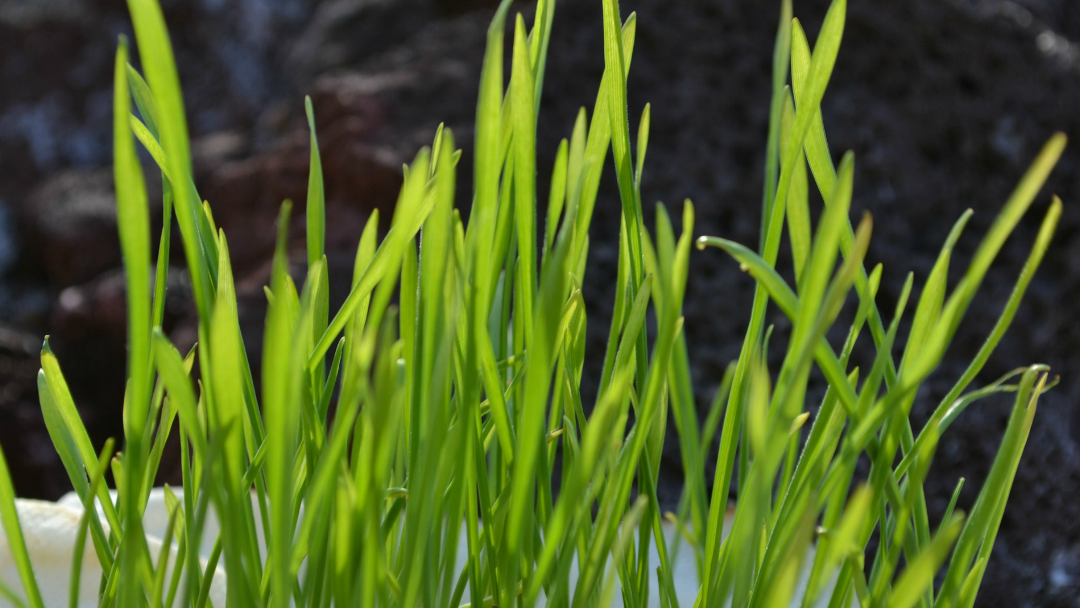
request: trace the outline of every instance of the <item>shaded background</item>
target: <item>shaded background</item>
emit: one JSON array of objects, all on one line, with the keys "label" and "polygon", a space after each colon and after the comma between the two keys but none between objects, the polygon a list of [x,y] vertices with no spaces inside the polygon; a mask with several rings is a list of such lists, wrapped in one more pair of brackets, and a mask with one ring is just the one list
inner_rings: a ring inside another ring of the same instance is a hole
[{"label": "shaded background", "polygon": [[[301,96],[313,96],[328,194],[330,277],[348,278],[359,232],[371,209],[392,210],[402,167],[445,120],[465,150],[460,191],[467,194],[474,106],[490,0],[164,0],[189,111],[197,183],[230,239],[248,348],[258,352],[274,220],[282,198],[305,199],[308,151]],[[1057,129],[1080,141],[1080,4],[1073,0],[851,0],[841,57],[822,108],[834,154],[856,151],[855,210],[876,215],[870,258],[886,265],[879,307],[891,310],[908,270],[922,283],[953,221],[969,206],[977,212],[958,248],[959,268],[1042,143]],[[49,334],[95,442],[119,435],[124,367],[124,298],[111,181],[111,72],[117,34],[130,33],[122,0],[0,0],[0,438],[21,495],[54,498],[70,488],[40,419],[35,382],[42,334]],[[1067,203],[1060,231],[1011,329],[977,383],[982,385],[1018,365],[1045,361],[1064,377],[1060,386],[1043,398],[978,602],[980,606],[1080,606],[1080,420],[1074,404],[1080,395],[1080,329],[1072,319],[1080,278],[1080,159],[1074,143],[988,277],[950,353],[915,404],[917,428],[963,370],[1001,311],[1053,190]],[[699,232],[756,242],[769,93],[769,63],[780,2],[752,0],[623,0],[622,12],[639,11],[638,37],[629,86],[633,124],[646,102],[653,102],[652,133],[644,181],[645,200],[696,201]],[[717,251],[692,255],[686,324],[699,406],[711,399],[724,368],[738,353],[751,299],[752,282]],[[578,106],[592,106],[603,65],[599,0],[559,0],[539,129],[541,181],[545,183],[559,139],[568,135]],[[967,477],[960,506],[972,505],[1005,427],[1010,399],[982,401],[965,413],[943,438],[927,489],[934,523],[958,478]],[[586,300],[592,316],[589,352],[601,353],[611,307],[619,206],[609,167],[596,211]],[[172,273],[166,329],[179,344],[191,344],[196,328],[186,283],[179,271]],[[671,436],[662,467],[662,499],[674,502],[680,486],[678,449]],[[827,4],[825,0],[795,0],[795,10],[813,39]],[[303,213],[292,228],[299,262]],[[159,191],[154,171],[148,171],[151,193]]]}]

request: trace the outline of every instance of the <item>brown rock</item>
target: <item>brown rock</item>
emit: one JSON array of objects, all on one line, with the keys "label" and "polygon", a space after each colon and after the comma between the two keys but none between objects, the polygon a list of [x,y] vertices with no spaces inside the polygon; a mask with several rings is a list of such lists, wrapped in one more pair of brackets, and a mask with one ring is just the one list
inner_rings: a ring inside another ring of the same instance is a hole
[{"label": "brown rock", "polygon": [[31,193],[23,207],[23,222],[26,228],[22,233],[24,246],[28,254],[40,261],[51,285],[55,288],[62,288],[87,281],[120,263],[120,252],[116,223],[115,197],[113,193],[112,172],[106,169],[92,171],[70,170],[56,174]]},{"label": "brown rock", "polygon": [[203,179],[225,164],[242,158],[250,153],[250,145],[248,139],[244,134],[234,131],[218,131],[193,139],[191,148],[193,172],[196,183],[202,183]]},{"label": "brown rock", "polygon": [[[384,214],[391,214],[402,182],[401,157],[385,147],[370,143],[371,136],[388,115],[384,105],[370,95],[320,89],[314,100],[328,211],[327,246],[330,252],[352,254],[368,216],[375,208]],[[310,157],[310,141],[306,122],[297,120],[282,139],[269,151],[246,159],[225,163],[211,172],[201,193],[212,203],[216,223],[227,235],[235,274],[240,277],[252,272],[269,260],[273,249],[276,221],[281,203],[287,199],[295,201],[294,222],[302,225],[307,194]]]}]

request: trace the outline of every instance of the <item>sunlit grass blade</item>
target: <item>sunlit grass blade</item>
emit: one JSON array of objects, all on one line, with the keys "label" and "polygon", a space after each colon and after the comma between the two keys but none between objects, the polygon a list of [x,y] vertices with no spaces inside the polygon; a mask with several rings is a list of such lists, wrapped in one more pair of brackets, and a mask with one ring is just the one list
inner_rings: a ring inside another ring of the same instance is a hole
[{"label": "sunlit grass blade", "polygon": [[128,62],[126,42],[122,39],[115,60],[114,85],[114,176],[117,199],[117,220],[125,270],[128,316],[128,390],[124,411],[125,444],[124,463],[124,476],[129,489],[120,508],[124,527],[129,533],[123,535],[120,553],[121,565],[120,576],[133,583],[121,586],[119,600],[120,606],[135,606],[139,600],[139,589],[133,582],[138,578],[145,541],[136,537],[134,531],[139,530],[143,506],[139,504],[146,476],[144,472],[146,455],[142,445],[142,432],[147,418],[150,396],[150,334],[151,330],[149,210],[142,170],[136,155],[128,118],[131,112],[127,70]]},{"label": "sunlit grass blade", "polygon": [[[776,192],[776,200],[770,204],[769,211],[763,218],[763,222],[767,222],[761,251],[766,260],[774,262],[779,241],[780,223],[783,216],[780,212],[786,205],[786,200],[793,177],[797,159],[803,148],[806,137],[815,118],[818,114],[823,96],[835,64],[846,19],[846,0],[834,0],[827,11],[810,65],[805,88],[795,96],[796,116],[787,141],[782,143],[781,152],[780,177]],[[798,30],[798,21],[793,22],[793,30]],[[826,199],[833,199],[832,192]]]},{"label": "sunlit grass blade", "polygon": [[152,138],[156,141],[160,138],[160,131],[158,127],[159,118],[152,92],[142,75],[129,63],[127,69],[128,86],[139,113]]},{"label": "sunlit grass blade", "polygon": [[[811,120],[811,125],[804,144],[806,156],[823,198],[831,199],[837,176],[827,142],[822,115],[819,108]],[[797,100],[806,88],[811,66],[811,51],[806,35],[797,19],[791,26],[791,71],[793,92]]]},{"label": "sunlit grass blade", "polygon": [[540,0],[537,4],[536,12],[533,22],[533,28],[529,35],[530,49],[530,61],[533,67],[535,84],[533,106],[538,114],[546,69],[547,60],[554,20],[556,0]]},{"label": "sunlit grass blade", "polygon": [[128,0],[128,6],[135,30],[142,65],[151,91],[156,102],[158,126],[163,149],[167,157],[178,221],[180,225],[187,262],[192,274],[193,288],[200,318],[204,323],[209,321],[212,293],[209,258],[216,257],[217,251],[205,251],[207,239],[199,225],[199,210],[192,205],[190,148],[187,124],[174,57],[161,9],[155,0]]},{"label": "sunlit grass blade", "polygon": [[513,68],[510,88],[511,110],[513,125],[513,148],[515,204],[514,215],[516,220],[518,249],[517,288],[521,290],[521,319],[525,332],[521,345],[530,345],[534,322],[534,303],[537,285],[536,242],[536,159],[536,110],[534,106],[534,79],[526,40],[524,20],[519,13],[515,26],[515,33],[513,49]]},{"label": "sunlit grass blade", "polygon": [[788,69],[791,44],[792,14],[793,10],[791,0],[782,0],[778,27],[774,45],[772,63],[772,91],[769,118],[769,129],[765,157],[765,181],[763,192],[761,233],[759,240],[763,245],[766,239],[765,229],[770,223],[769,219],[775,199],[781,165],[782,143],[789,139],[781,132],[785,105],[789,97],[787,90]]},{"label": "sunlit grass blade", "polygon": [[[60,457],[77,492],[84,494],[88,487],[88,474],[97,458],[87,432],[80,418],[56,357],[52,352],[47,338],[42,348],[41,359],[42,368],[38,375],[39,396],[47,428]],[[121,529],[119,516],[106,488],[102,486],[98,492],[98,498],[110,527],[114,530]],[[103,557],[104,547],[98,546],[99,559]],[[104,538],[96,533],[97,540]]]},{"label": "sunlit grass blade", "polygon": [[[609,99],[611,85],[611,81],[615,76],[612,66],[606,66],[599,88],[590,123],[581,166],[580,194],[577,198],[579,206],[574,252],[576,257],[580,255],[584,247],[595,205],[603,169],[611,141],[611,103]],[[623,56],[622,67],[624,80],[629,69],[636,37],[637,25],[636,15],[632,13],[622,25],[621,36]],[[605,49],[607,45],[605,33]]]},{"label": "sunlit grass blade", "polygon": [[938,365],[947,347],[992,262],[1006,240],[1029,207],[1063,152],[1067,137],[1059,133],[1052,137],[1046,144],[1016,188],[972,257],[972,262],[944,306],[942,315],[927,340],[927,347],[911,369],[911,378],[923,378]]},{"label": "sunlit grass blade", "polygon": [[308,361],[309,368],[313,368],[320,363],[359,305],[369,297],[371,291],[384,277],[389,267],[399,259],[407,243],[416,235],[435,202],[433,197],[428,196],[426,181],[430,153],[425,149],[416,158],[398,201],[389,233],[377,249],[371,262],[357,280],[341,308],[332,318],[326,330],[317,341]]},{"label": "sunlit grass blade", "polygon": [[[1062,204],[1059,198],[1055,197],[1045,216],[1034,244],[1000,317],[976,355],[950,391],[940,402],[927,425],[939,424],[952,412],[960,413],[955,407],[963,392],[977,376],[1002,338],[1014,319],[1020,303],[1046,252],[1061,216]],[[906,464],[902,463],[897,469],[902,471]]]},{"label": "sunlit grass blade", "polygon": [[[621,17],[617,0],[603,0],[605,63],[606,69],[607,99],[609,111],[611,143],[626,232],[629,257],[629,267],[628,298],[633,299],[644,276],[642,239],[643,225],[641,202],[637,188],[638,183],[634,175],[630,140],[627,92],[627,70],[630,62],[626,59],[623,38],[620,27]],[[647,363],[646,340],[641,337],[636,351],[638,368],[637,379],[639,390],[643,390]]]},{"label": "sunlit grass blade", "polygon": [[310,97],[305,97],[305,109],[310,135],[310,157],[309,178],[306,204],[308,267],[313,265],[322,258],[325,248],[326,221],[325,214],[325,196],[321,158],[316,133],[314,113]]},{"label": "sunlit grass blade", "polygon": [[[251,578],[249,568],[253,568],[251,549],[255,540],[244,531],[250,530],[251,503],[248,491],[240,486],[247,455],[244,443],[243,424],[245,401],[243,383],[243,359],[236,299],[226,241],[220,236],[221,244],[219,266],[218,289],[208,332],[211,344],[201,346],[200,353],[210,363],[201,367],[204,380],[210,390],[211,405],[209,414],[211,433],[221,450],[220,458],[213,468],[215,476],[224,489],[215,507],[223,525],[223,551],[228,577],[238,582],[229,586],[230,602],[246,603],[252,600]],[[207,368],[213,369],[214,374],[207,379]]]},{"label": "sunlit grass blade", "polygon": [[[505,555],[516,557],[524,539],[532,534],[527,529],[528,515],[534,508],[532,493],[542,438],[544,411],[548,397],[556,350],[561,340],[556,332],[562,313],[569,275],[568,266],[572,235],[566,223],[556,242],[550,264],[545,264],[536,309],[535,325],[527,359],[524,391],[525,399],[518,422],[518,452],[512,464],[511,493],[507,519]],[[506,603],[509,598],[504,588],[502,601]],[[512,566],[508,572],[515,572]]]},{"label": "sunlit grass blade", "polygon": [[[801,289],[806,264],[809,258],[812,240],[811,233],[811,222],[809,206],[808,180],[804,155],[799,154],[796,159],[796,164],[787,201],[786,215],[788,231],[797,286]],[[786,141],[795,110],[790,97],[786,95],[783,113],[785,127],[783,140]]]},{"label": "sunlit grass blade", "polygon": [[567,187],[568,155],[569,143],[564,139],[560,144],[557,153],[551,181],[551,186],[544,232],[544,260],[553,244],[556,233],[556,229],[566,201]]},{"label": "sunlit grass blade", "polygon": [[[262,375],[263,381],[263,413],[267,430],[268,458],[266,466],[266,478],[271,507],[271,533],[268,542],[272,605],[278,608],[288,606],[292,590],[291,558],[294,525],[292,517],[293,507],[294,454],[298,437],[300,408],[295,407],[295,398],[299,391],[304,369],[294,369],[289,365],[297,349],[295,335],[298,311],[291,308],[287,282],[288,262],[286,247],[291,206],[287,201],[281,208],[278,220],[278,233],[271,278],[272,299],[268,305]],[[313,147],[313,161],[316,154]]]},{"label": "sunlit grass blade", "polygon": [[914,354],[920,352],[927,339],[934,320],[940,315],[947,289],[946,283],[952,251],[972,213],[969,209],[956,222],[926,280],[916,310],[900,367],[902,375],[909,360],[908,353]]}]

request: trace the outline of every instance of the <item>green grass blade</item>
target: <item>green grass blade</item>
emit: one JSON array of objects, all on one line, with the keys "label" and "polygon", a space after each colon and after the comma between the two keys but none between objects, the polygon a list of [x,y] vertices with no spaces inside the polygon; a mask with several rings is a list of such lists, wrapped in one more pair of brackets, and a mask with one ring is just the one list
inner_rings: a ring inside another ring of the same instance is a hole
[{"label": "green grass blade", "polygon": [[[823,118],[819,107],[811,121],[811,125],[804,144],[806,156],[823,197],[827,200],[831,199],[836,180],[836,174],[825,133]],[[797,100],[806,88],[812,61],[810,47],[805,32],[797,20],[792,23],[791,34],[791,68],[793,90]]]},{"label": "green grass blade", "polygon": [[[84,491],[88,485],[87,472],[97,457],[87,432],[81,420],[57,360],[50,348],[47,337],[42,347],[41,360],[42,368],[38,376],[38,387],[47,426],[50,419],[55,421],[50,430],[50,435],[63,460],[70,477],[77,491]],[[110,527],[115,530],[121,529],[119,517],[105,487],[99,490],[98,496]],[[62,434],[67,436],[63,441],[56,441]]]},{"label": "green grass blade", "polygon": [[187,125],[174,57],[162,11],[156,0],[129,0],[128,5],[135,31],[142,65],[157,108],[157,124],[168,163],[177,215],[188,265],[191,271],[196,303],[201,322],[208,322],[211,306],[212,288],[209,259],[216,258],[217,251],[207,249],[213,235],[205,235],[198,218],[199,211],[192,203],[190,149]]},{"label": "green grass blade", "polygon": [[[630,267],[629,298],[633,299],[643,278],[642,221],[641,203],[635,189],[636,179],[633,172],[627,104],[627,70],[629,61],[625,58],[624,40],[621,34],[618,0],[603,0],[605,57],[608,106],[610,114],[611,141],[623,212],[623,219],[627,228]],[[646,363],[645,340],[640,339],[638,354],[638,382],[643,383]]]},{"label": "green grass blade", "polygon": [[[960,413],[954,408],[963,392],[977,376],[1004,335],[1013,320],[1025,293],[1048,248],[1062,213],[1062,204],[1059,198],[1055,197],[1044,218],[1035,242],[1001,315],[986,340],[961,377],[938,405],[927,426],[941,423],[952,412]],[[907,466],[902,462],[897,471],[901,471]]]},{"label": "green grass blade", "polygon": [[[614,72],[611,67],[607,65],[600,84],[588,133],[582,164],[582,174],[578,199],[579,207],[574,252],[574,257],[580,256],[583,251],[594,208],[607,153],[611,140],[611,103],[609,99],[609,91]],[[624,78],[629,69],[636,37],[637,20],[635,14],[631,14],[622,26],[623,72]]]},{"label": "green grass blade", "polygon": [[554,166],[544,232],[544,259],[546,259],[556,237],[556,229],[566,201],[569,145],[566,139],[562,139],[558,149]]},{"label": "green grass blade", "polygon": [[110,460],[113,456],[113,439],[108,439],[102,450],[97,465],[91,475],[87,493],[82,496],[83,513],[80,517],[73,553],[72,566],[69,584],[69,608],[77,608],[79,592],[81,586],[82,566],[86,534],[91,525],[91,520],[96,519],[95,497],[102,482]]},{"label": "green grass blade", "polygon": [[[208,386],[212,400],[209,414],[211,433],[221,450],[220,464],[215,467],[217,480],[223,485],[222,500],[216,505],[223,529],[223,551],[228,577],[238,583],[229,586],[230,602],[251,602],[250,576],[249,567],[255,567],[241,556],[249,551],[255,538],[245,539],[251,503],[248,491],[240,486],[247,457],[243,429],[243,419],[246,406],[242,378],[244,374],[243,350],[238,323],[237,305],[226,241],[222,235],[220,251],[218,287],[209,329],[210,347],[203,345],[200,351],[210,364],[201,366],[204,381]],[[207,379],[208,368],[214,373]]]},{"label": "green grass blade", "polygon": [[16,509],[15,500],[15,495],[6,458],[0,449],[0,518],[7,541],[11,551],[11,557],[26,595],[30,608],[44,608],[43,602],[30,559],[26,543]]},{"label": "green grass blade", "polygon": [[158,114],[152,92],[142,75],[129,63],[127,69],[128,86],[139,113],[150,134],[155,141],[160,138],[160,131],[158,127]]},{"label": "green grass blade", "polygon": [[[809,203],[808,180],[804,155],[799,154],[796,159],[796,164],[787,201],[786,217],[797,286],[801,291],[804,274],[804,269],[809,259],[812,242]],[[785,122],[790,124],[794,116],[794,104],[789,97],[785,97],[784,112]]]},{"label": "green grass blade", "polygon": [[147,419],[150,396],[150,336],[151,328],[149,211],[142,171],[136,153],[129,123],[131,114],[127,67],[128,63],[126,43],[122,39],[115,60],[114,83],[114,177],[117,200],[117,220],[125,271],[128,314],[128,392],[124,406],[125,449],[124,458],[124,477],[128,490],[120,507],[125,531],[120,548],[120,576],[130,583],[120,587],[119,606],[136,606],[141,600],[141,590],[134,583],[139,577],[139,570],[149,566],[142,560],[146,539],[137,536],[143,507],[140,499],[144,493],[146,455],[142,446],[142,432]]},{"label": "green grass blade", "polygon": [[[500,116],[503,97],[503,55],[505,22],[511,0],[502,0],[487,31],[486,51],[481,72],[479,96],[477,107],[475,139],[474,184],[475,190],[467,238],[474,256],[471,262],[479,294],[488,294],[493,288],[494,277],[492,267],[485,263],[495,241],[496,216],[499,203],[499,178],[503,163],[500,142],[501,133]],[[483,306],[484,302],[476,302],[476,306]],[[487,314],[478,317],[486,319]]]},{"label": "green grass blade", "polygon": [[945,348],[955,333],[968,306],[974,297],[989,267],[1007,238],[1031,204],[1063,152],[1067,137],[1059,133],[1048,141],[1028,171],[1023,177],[972,257],[972,261],[957,287],[947,300],[940,319],[931,333],[921,357],[912,366],[911,377],[918,379],[924,378],[937,366],[944,354]]},{"label": "green grass blade", "polygon": [[[554,356],[561,340],[556,331],[560,324],[569,276],[568,266],[572,235],[570,230],[563,229],[557,240],[550,265],[545,265],[536,309],[535,326],[532,333],[533,338],[526,361],[524,393],[526,400],[522,407],[518,424],[518,451],[512,464],[511,491],[505,536],[505,555],[517,556],[526,535],[526,525],[534,508],[533,491],[536,469],[544,430],[543,415],[546,407],[554,364]],[[508,597],[504,588],[502,601],[509,605]],[[511,580],[516,580],[512,565],[509,571]]]},{"label": "green grass blade", "polygon": [[386,275],[391,266],[397,263],[408,242],[416,235],[435,202],[434,197],[428,196],[427,178],[429,153],[425,150],[419,154],[413,164],[399,198],[389,232],[376,251],[372,260],[353,287],[341,308],[334,316],[317,342],[308,360],[308,369],[313,369],[322,362],[325,356],[361,303],[367,300],[372,290]]},{"label": "green grass blade", "polygon": [[536,204],[535,195],[536,111],[534,107],[534,83],[523,19],[519,13],[515,26],[515,38],[513,52],[513,68],[510,87],[511,95],[511,111],[513,119],[513,143],[515,210],[518,246],[518,279],[515,284],[521,291],[521,318],[525,332],[523,345],[530,345],[534,322],[534,301],[536,297],[537,272],[536,267]]},{"label": "green grass blade", "polygon": [[535,84],[533,107],[539,112],[547,59],[554,19],[556,4],[556,0],[540,0],[537,5],[534,21],[534,26],[529,36],[530,48],[530,60],[533,67]]},{"label": "green grass blade", "polygon": [[114,103],[114,175],[117,199],[117,217],[127,285],[129,352],[128,372],[131,379],[131,394],[125,409],[126,429],[129,443],[141,430],[150,396],[149,351],[151,316],[149,294],[150,260],[149,211],[142,171],[135,150],[129,126],[130,103],[128,91],[127,58],[126,42],[122,40],[116,56]]},{"label": "green grass blade", "polygon": [[760,241],[764,245],[766,238],[765,229],[770,223],[769,218],[776,195],[777,184],[781,167],[781,146],[788,138],[781,133],[785,105],[789,96],[786,92],[788,62],[791,46],[792,12],[792,0],[782,0],[780,15],[774,47],[772,75],[772,94],[770,106],[769,125],[765,164],[765,181]]},{"label": "green grass blade", "polygon": [[[295,405],[303,375],[303,369],[293,369],[290,363],[297,348],[295,334],[298,312],[290,307],[288,274],[287,241],[291,206],[287,201],[281,208],[278,221],[278,232],[271,279],[271,291],[273,298],[268,307],[264,337],[265,345],[262,365],[263,391],[263,409],[267,433],[268,457],[266,465],[266,483],[271,505],[271,533],[268,539],[269,558],[268,562],[271,584],[271,605],[280,608],[289,605],[292,590],[291,555],[294,524],[292,519],[293,507],[294,453],[296,448],[300,423],[299,410]],[[313,163],[316,153],[313,148]]]},{"label": "green grass blade", "polygon": [[952,519],[934,539],[924,552],[909,564],[907,568],[893,586],[886,603],[889,607],[904,608],[912,608],[921,598],[924,590],[933,583],[934,576],[940,566],[946,559],[954,541],[960,533],[964,520],[961,515],[954,515]]},{"label": "green grass blade", "polygon": [[309,268],[323,257],[325,250],[326,219],[325,214],[325,195],[321,160],[316,133],[314,113],[310,97],[305,97],[305,110],[310,133],[310,158],[309,177],[306,206],[308,263]]},{"label": "green grass blade", "polygon": [[1002,442],[976,502],[959,537],[935,606],[956,606],[965,580],[972,568],[971,562],[976,557],[987,558],[992,548],[996,534],[1030,430],[1038,399],[1045,386],[1047,378],[1046,366],[1036,365],[1029,368],[1023,376]]}]

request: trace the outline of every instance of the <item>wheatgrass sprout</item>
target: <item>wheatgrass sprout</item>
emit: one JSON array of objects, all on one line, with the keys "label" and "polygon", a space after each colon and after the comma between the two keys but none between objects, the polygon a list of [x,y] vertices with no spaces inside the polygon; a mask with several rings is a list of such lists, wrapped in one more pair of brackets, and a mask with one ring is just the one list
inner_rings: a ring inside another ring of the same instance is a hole
[{"label": "wheatgrass sprout", "polygon": [[[833,0],[812,50],[789,0],[782,0],[775,48],[760,241],[756,249],[716,237],[700,237],[696,246],[721,248],[755,278],[757,286],[742,349],[700,421],[681,314],[694,238],[694,206],[683,204],[679,229],[665,206],[657,205],[653,232],[646,228],[641,184],[653,108],[647,106],[632,135],[626,89],[638,24],[612,0],[602,2],[605,69],[592,111],[583,108],[555,156],[545,217],[538,222],[537,122],[556,1],[538,0],[530,23],[503,0],[488,30],[477,107],[471,201],[455,201],[460,152],[444,127],[406,169],[400,196],[381,240],[377,211],[358,238],[350,293],[339,311],[330,311],[328,271],[325,253],[325,195],[312,104],[305,102],[312,151],[307,199],[307,276],[298,286],[288,274],[290,202],[282,204],[270,281],[259,387],[255,385],[238,318],[228,241],[195,189],[180,85],[163,17],[156,0],[129,0],[143,73],[131,66],[123,39],[116,55],[114,141],[119,233],[127,279],[130,348],[122,452],[94,452],[58,362],[45,341],[39,383],[43,417],[82,507],[71,542],[80,556],[88,540],[100,567],[97,606],[202,608],[224,592],[227,606],[554,606],[661,606],[962,608],[973,606],[1040,396],[1051,386],[1046,365],[1027,366],[982,388],[970,388],[1012,320],[1061,216],[1062,202],[1054,198],[1011,297],[976,358],[918,433],[909,420],[919,388],[940,363],[991,262],[1034,200],[1065,145],[1060,134],[1047,143],[952,287],[947,280],[953,251],[972,212],[960,216],[928,277],[908,276],[895,310],[881,312],[874,300],[885,270],[863,266],[874,221],[865,215],[853,226],[856,156],[849,151],[836,167],[826,139],[821,106],[843,37],[846,1]],[[943,519],[932,522],[923,486],[942,435],[974,400],[1013,391],[1016,401],[986,484],[969,514],[955,509],[959,486]],[[580,288],[588,273],[589,229],[610,148],[622,211],[616,295],[606,350],[586,351],[588,313]],[[0,580],[0,595],[13,606],[44,607],[39,585],[56,565],[33,560],[4,459],[0,455],[0,517],[13,566]],[[185,356],[161,331],[172,217],[176,217],[199,320],[198,345]],[[657,479],[668,417],[676,427],[686,484],[676,512],[665,513],[657,498]],[[152,291],[148,196],[135,148],[137,139],[162,173],[164,218]],[[150,491],[167,441],[179,436],[184,492]],[[770,305],[791,320],[780,368],[768,367]],[[586,357],[604,358],[596,403],[583,403],[580,389]],[[148,542],[143,517],[151,494],[166,510],[163,536]],[[858,305],[842,345],[826,339],[848,301]],[[851,353],[861,337],[877,352],[869,368],[853,367]],[[828,386],[812,417],[807,398],[815,366]],[[786,233],[794,266],[793,286],[775,268]],[[71,566],[69,606],[78,606],[81,566]],[[809,210],[812,185],[826,203],[820,215]],[[718,451],[713,479],[704,476],[714,443]],[[865,457],[871,464],[868,478],[857,477],[856,462]],[[102,483],[108,466],[115,475],[114,494]]]}]

